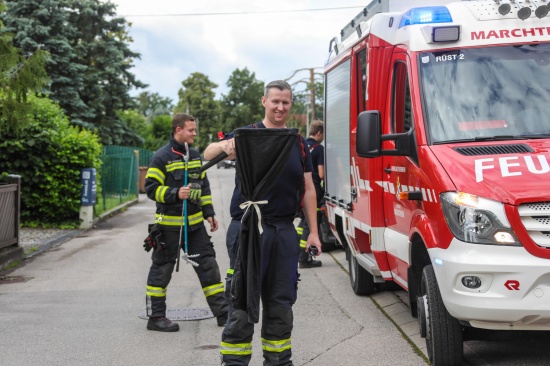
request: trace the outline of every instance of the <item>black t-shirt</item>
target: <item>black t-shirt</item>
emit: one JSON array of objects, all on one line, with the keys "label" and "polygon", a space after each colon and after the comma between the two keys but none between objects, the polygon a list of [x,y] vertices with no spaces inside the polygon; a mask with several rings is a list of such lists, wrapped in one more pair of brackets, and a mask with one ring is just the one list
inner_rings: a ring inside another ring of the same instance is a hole
[{"label": "black t-shirt", "polygon": [[321,180],[319,176],[318,168],[319,164],[324,166],[324,147],[313,138],[310,137],[306,140],[309,147],[312,162],[313,170],[312,174],[313,180],[315,184],[320,186]]}]

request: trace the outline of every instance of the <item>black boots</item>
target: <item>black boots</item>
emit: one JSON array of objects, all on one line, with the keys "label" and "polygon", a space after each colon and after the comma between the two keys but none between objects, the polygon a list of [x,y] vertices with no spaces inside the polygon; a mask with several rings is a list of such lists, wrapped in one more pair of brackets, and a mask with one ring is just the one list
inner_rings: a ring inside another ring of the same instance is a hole
[{"label": "black boots", "polygon": [[175,323],[174,323],[169,319],[165,317],[150,317],[147,324],[147,328],[148,330],[152,330],[164,332],[174,332],[179,331],[179,325]]},{"label": "black boots", "polygon": [[[179,331],[179,325],[173,322],[169,319],[165,317],[150,317],[147,324],[147,330],[153,330],[163,332],[174,332]],[[218,326],[222,327],[226,325],[228,317],[228,313],[227,312],[217,317],[217,322]]]}]

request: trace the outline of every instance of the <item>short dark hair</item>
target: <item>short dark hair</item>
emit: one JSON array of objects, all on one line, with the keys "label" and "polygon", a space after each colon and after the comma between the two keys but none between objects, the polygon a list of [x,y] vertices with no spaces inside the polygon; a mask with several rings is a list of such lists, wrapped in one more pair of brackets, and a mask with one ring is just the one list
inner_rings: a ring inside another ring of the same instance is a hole
[{"label": "short dark hair", "polygon": [[316,135],[319,132],[324,133],[324,122],[320,120],[316,120],[312,121],[309,127],[309,135],[312,136]]},{"label": "short dark hair", "polygon": [[264,95],[266,98],[270,89],[275,88],[279,89],[280,91],[289,90],[291,99],[292,101],[293,95],[292,89],[291,87],[286,81],[282,80],[277,80],[269,83],[265,86]]},{"label": "short dark hair", "polygon": [[172,122],[172,133],[175,133],[177,127],[183,128],[184,127],[186,122],[189,121],[195,121],[195,118],[191,115],[183,113],[178,113],[174,115]]}]

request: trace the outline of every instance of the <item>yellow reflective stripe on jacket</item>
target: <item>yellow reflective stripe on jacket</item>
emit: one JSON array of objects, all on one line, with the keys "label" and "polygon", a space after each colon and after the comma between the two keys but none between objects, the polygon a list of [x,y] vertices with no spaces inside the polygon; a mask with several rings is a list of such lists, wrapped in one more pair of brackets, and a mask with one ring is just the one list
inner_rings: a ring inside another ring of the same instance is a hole
[{"label": "yellow reflective stripe on jacket", "polygon": [[165,203],[165,195],[169,188],[168,186],[158,186],[155,192],[155,201],[162,203]]},{"label": "yellow reflective stripe on jacket", "polygon": [[221,342],[220,352],[224,355],[251,355],[252,353],[252,343],[230,344],[232,343]]},{"label": "yellow reflective stripe on jacket", "polygon": [[291,348],[291,338],[283,340],[273,341],[275,340],[268,340],[264,338],[261,338],[262,342],[262,349],[269,352],[282,352]]},{"label": "yellow reflective stripe on jacket", "polygon": [[234,269],[230,268],[228,268],[227,273],[229,275],[233,275],[234,273]]},{"label": "yellow reflective stripe on jacket", "polygon": [[200,200],[200,205],[203,206],[210,204],[211,205],[213,204],[212,197],[211,195],[204,195],[206,196],[202,196]]},{"label": "yellow reflective stripe on jacket", "polygon": [[146,286],[146,294],[147,296],[158,297],[166,297],[167,288],[156,287],[150,286]]},{"label": "yellow reflective stripe on jacket", "polygon": [[[169,226],[178,226],[182,225],[182,216],[172,216],[161,214],[156,214],[157,223],[160,225]],[[200,223],[204,220],[202,212],[198,212],[198,213],[188,216],[188,221],[190,226],[195,225]]]},{"label": "yellow reflective stripe on jacket", "polygon": [[201,167],[201,163],[200,160],[193,160],[188,162],[188,169],[192,169],[199,168]]},{"label": "yellow reflective stripe on jacket", "polygon": [[188,216],[188,221],[190,226],[199,224],[203,222],[204,220],[202,211],[198,213],[191,215]]},{"label": "yellow reflective stripe on jacket", "polygon": [[146,175],[146,178],[151,178],[156,180],[160,182],[161,186],[163,183],[164,185],[165,177],[164,173],[160,170],[156,168],[149,168]]},{"label": "yellow reflective stripe on jacket", "polygon": [[179,161],[181,162],[174,162],[166,165],[165,167],[168,173],[176,170],[185,169],[185,165],[183,161]]},{"label": "yellow reflective stripe on jacket", "polygon": [[206,287],[204,287],[203,290],[205,297],[208,297],[218,293],[224,292],[224,287],[223,283],[219,283]]},{"label": "yellow reflective stripe on jacket", "polygon": [[298,226],[296,229],[298,235],[301,236],[303,233],[303,227]]},{"label": "yellow reflective stripe on jacket", "polygon": [[201,179],[205,179],[206,175],[206,171],[203,171],[201,174]]},{"label": "yellow reflective stripe on jacket", "polygon": [[300,248],[306,248],[307,244],[307,240],[300,240]]}]

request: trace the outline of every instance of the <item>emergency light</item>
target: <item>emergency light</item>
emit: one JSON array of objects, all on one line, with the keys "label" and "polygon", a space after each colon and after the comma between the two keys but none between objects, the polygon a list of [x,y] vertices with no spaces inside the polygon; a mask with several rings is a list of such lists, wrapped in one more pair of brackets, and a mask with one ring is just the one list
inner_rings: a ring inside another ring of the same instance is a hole
[{"label": "emergency light", "polygon": [[436,26],[431,24],[438,23],[452,23],[453,21],[452,17],[446,6],[434,6],[432,7],[425,7],[413,8],[404,13],[399,24],[399,28],[401,28],[412,25],[425,24],[427,26],[421,29],[424,37],[427,43],[455,42],[460,39],[460,25],[446,26]]},{"label": "emergency light", "polygon": [[460,39],[460,25],[446,26],[430,26],[425,27],[421,29],[423,35],[427,43],[455,42]]},{"label": "emergency light", "polygon": [[413,8],[404,13],[399,24],[399,28],[411,25],[421,24],[440,23],[452,23],[453,21],[450,13],[446,6],[435,6],[433,7],[425,7]]}]

